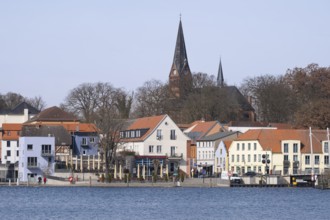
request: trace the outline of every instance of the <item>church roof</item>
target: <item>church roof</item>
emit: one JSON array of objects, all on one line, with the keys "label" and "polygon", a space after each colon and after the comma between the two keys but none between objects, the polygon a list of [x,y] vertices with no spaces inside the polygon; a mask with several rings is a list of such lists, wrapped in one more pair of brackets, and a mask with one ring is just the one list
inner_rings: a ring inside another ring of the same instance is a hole
[{"label": "church roof", "polygon": [[184,37],[181,19],[180,21],[178,31],[177,39],[175,49],[174,55],[173,64],[177,70],[179,74],[183,74],[182,73],[185,67],[189,68],[188,60],[187,55]]},{"label": "church roof", "polygon": [[226,93],[228,97],[230,97],[231,100],[235,100],[240,107],[243,111],[254,111],[254,109],[248,101],[241,93],[236,86],[227,86],[219,88],[225,90]]}]

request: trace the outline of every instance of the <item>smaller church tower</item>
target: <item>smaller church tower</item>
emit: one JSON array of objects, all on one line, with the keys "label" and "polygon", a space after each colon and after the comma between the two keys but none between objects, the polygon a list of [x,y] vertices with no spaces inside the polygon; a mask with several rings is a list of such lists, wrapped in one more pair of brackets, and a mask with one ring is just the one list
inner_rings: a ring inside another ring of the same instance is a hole
[{"label": "smaller church tower", "polygon": [[218,71],[217,82],[217,86],[219,87],[223,87],[224,85],[224,80],[222,67],[221,58],[220,59],[219,67]]},{"label": "smaller church tower", "polygon": [[186,49],[183,32],[181,18],[180,19],[178,33],[177,38],[174,55],[173,63],[170,71],[169,78],[169,86],[171,98],[180,98],[184,97],[191,91],[192,85],[192,76],[189,65],[187,55]]}]

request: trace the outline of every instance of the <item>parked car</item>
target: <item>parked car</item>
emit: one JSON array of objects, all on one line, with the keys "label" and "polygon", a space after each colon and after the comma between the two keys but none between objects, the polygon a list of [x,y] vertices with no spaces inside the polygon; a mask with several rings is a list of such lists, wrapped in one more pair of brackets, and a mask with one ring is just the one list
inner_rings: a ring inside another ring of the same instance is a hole
[{"label": "parked car", "polygon": [[242,183],[242,179],[241,178],[237,173],[233,173],[230,177],[230,182],[233,183],[238,183],[238,184]]}]

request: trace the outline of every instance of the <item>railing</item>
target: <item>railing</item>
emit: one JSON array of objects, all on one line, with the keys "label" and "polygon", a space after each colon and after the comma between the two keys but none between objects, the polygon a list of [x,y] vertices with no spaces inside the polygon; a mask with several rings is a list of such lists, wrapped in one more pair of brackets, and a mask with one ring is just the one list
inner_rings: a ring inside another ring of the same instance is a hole
[{"label": "railing", "polygon": [[27,166],[27,168],[39,168],[40,164],[41,163],[28,163]]},{"label": "railing", "polygon": [[55,155],[54,151],[48,150],[42,150],[41,153],[42,158],[43,157],[47,157],[54,156]]},{"label": "railing", "polygon": [[169,157],[174,158],[182,158],[183,157],[183,153],[179,154],[175,153],[171,153]]}]

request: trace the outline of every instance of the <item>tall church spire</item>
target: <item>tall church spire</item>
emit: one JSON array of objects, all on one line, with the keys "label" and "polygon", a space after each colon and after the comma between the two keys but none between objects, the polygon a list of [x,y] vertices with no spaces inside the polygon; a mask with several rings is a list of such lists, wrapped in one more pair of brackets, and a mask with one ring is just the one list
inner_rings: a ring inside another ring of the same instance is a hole
[{"label": "tall church spire", "polygon": [[183,71],[184,67],[186,67],[190,70],[189,68],[187,55],[184,37],[182,26],[181,17],[180,15],[180,19],[178,31],[176,43],[174,55],[173,64],[175,64],[175,66],[179,74],[181,75]]},{"label": "tall church spire", "polygon": [[171,92],[171,96],[176,98],[183,97],[188,94],[191,89],[192,85],[192,77],[188,61],[185,42],[184,37],[181,19],[181,15],[180,14],[180,19],[177,37],[175,48],[173,61],[169,77],[169,83]]},{"label": "tall church spire", "polygon": [[219,66],[217,80],[217,86],[222,87],[224,86],[224,80],[222,67],[221,58],[220,56],[220,61]]}]

